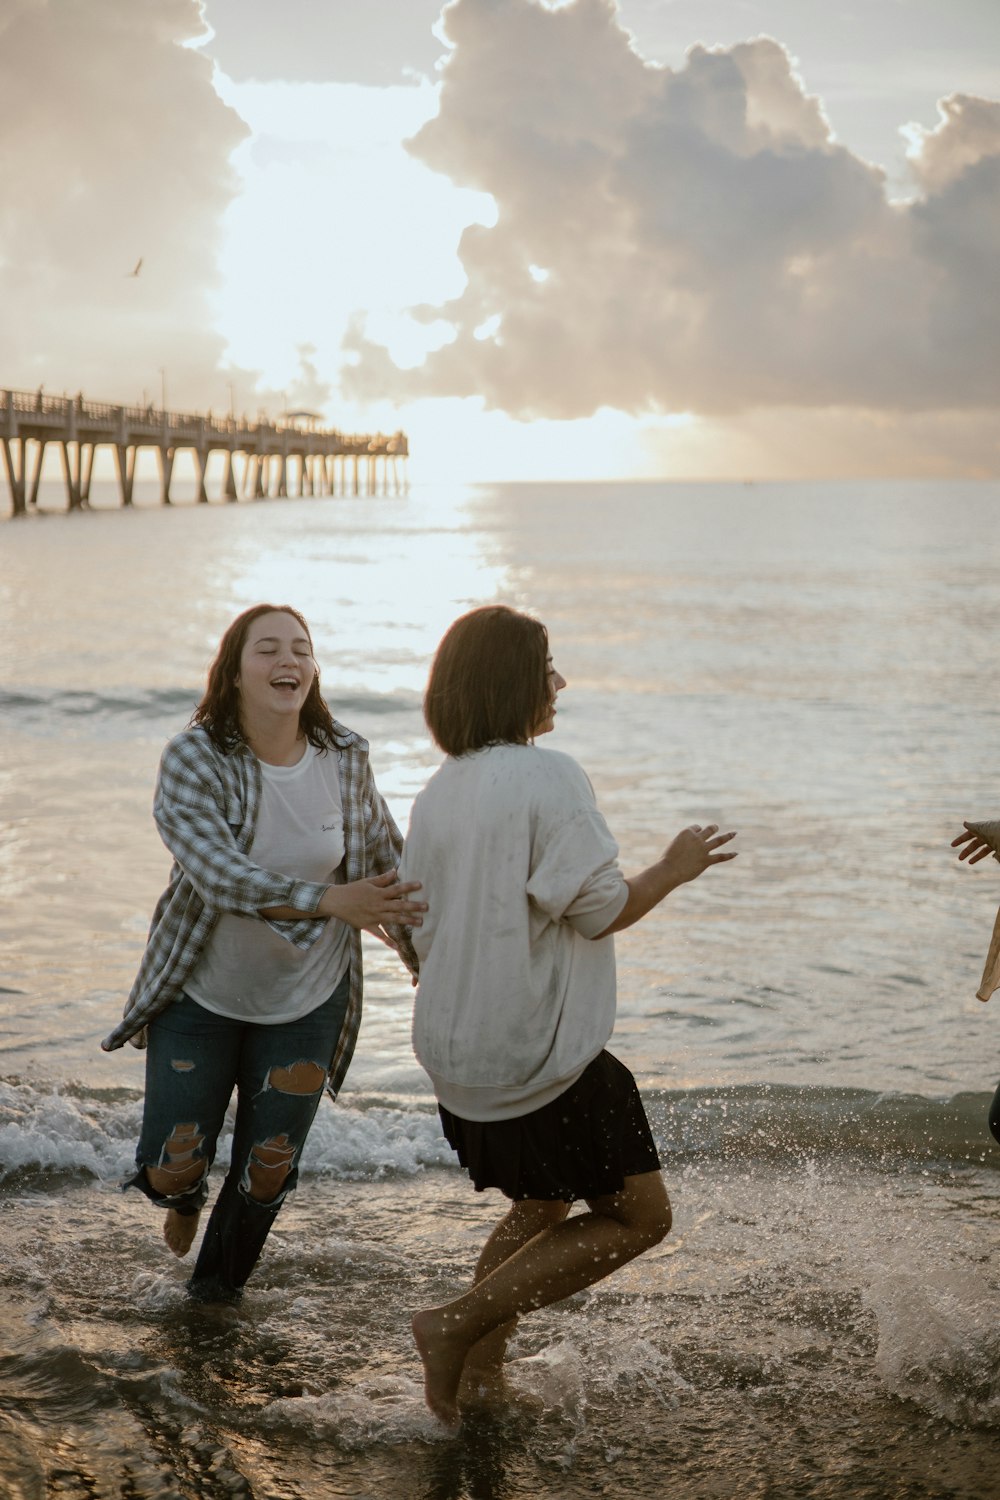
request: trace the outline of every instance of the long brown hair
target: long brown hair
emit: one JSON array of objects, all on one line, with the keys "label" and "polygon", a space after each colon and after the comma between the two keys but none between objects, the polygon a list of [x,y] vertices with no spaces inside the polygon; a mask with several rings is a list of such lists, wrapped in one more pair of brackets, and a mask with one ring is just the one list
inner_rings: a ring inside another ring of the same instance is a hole
[{"label": "long brown hair", "polygon": [[548,633],[541,621],[499,604],[475,609],[456,620],[448,629],[435,654],[424,699],[424,716],[435,742],[453,757],[497,743],[526,744],[552,707],[552,694],[548,676]]},{"label": "long brown hair", "polygon": [[[246,743],[240,716],[239,676],[242,654],[250,627],[261,616],[270,613],[281,613],[291,616],[298,622],[312,650],[312,638],[307,624],[300,612],[290,606],[261,603],[243,611],[228,627],[221,640],[215,657],[209,669],[206,690],[189,723],[191,727],[202,726],[219,750],[228,753]],[[317,749],[337,748],[343,741],[337,731],[330,711],[320,692],[318,669],[299,714],[299,729]]]}]

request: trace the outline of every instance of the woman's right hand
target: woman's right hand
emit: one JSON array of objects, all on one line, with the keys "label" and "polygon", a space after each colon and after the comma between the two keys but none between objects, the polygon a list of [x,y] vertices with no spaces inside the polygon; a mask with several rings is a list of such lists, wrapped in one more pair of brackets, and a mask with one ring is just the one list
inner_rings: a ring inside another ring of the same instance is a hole
[{"label": "woman's right hand", "polygon": [[951,847],[956,848],[963,845],[958,856],[959,860],[966,861],[971,865],[976,863],[992,854],[996,854],[1000,848],[1000,820],[986,820],[973,822],[967,821],[963,825],[965,831],[953,839]]},{"label": "woman's right hand", "polygon": [[377,927],[386,924],[420,926],[428,904],[412,899],[413,893],[421,889],[420,882],[400,882],[397,871],[393,870],[371,878],[329,887],[321,900],[317,914],[338,919],[358,929]]},{"label": "woman's right hand", "polygon": [[672,878],[678,885],[692,881],[713,865],[737,858],[736,852],[715,852],[736,836],[735,832],[719,833],[717,825],[691,825],[680,832],[670,844],[662,857],[663,863],[670,868]]}]

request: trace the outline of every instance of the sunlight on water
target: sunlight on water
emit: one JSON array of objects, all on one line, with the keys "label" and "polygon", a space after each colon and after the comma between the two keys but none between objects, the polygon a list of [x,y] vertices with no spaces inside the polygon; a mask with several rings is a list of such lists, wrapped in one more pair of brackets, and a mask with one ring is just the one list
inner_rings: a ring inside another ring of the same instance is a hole
[{"label": "sunlight on water", "polygon": [[420,526],[413,525],[411,506],[393,500],[340,502],[339,524],[335,538],[312,526],[291,526],[264,551],[257,551],[251,540],[231,552],[216,584],[232,598],[237,609],[265,599],[294,602],[310,622],[324,675],[339,687],[362,682],[367,692],[383,693],[401,691],[422,695],[428,662],[443,632],[458,612],[505,594],[506,569],[486,560],[481,534],[460,524],[462,494],[421,506]]}]

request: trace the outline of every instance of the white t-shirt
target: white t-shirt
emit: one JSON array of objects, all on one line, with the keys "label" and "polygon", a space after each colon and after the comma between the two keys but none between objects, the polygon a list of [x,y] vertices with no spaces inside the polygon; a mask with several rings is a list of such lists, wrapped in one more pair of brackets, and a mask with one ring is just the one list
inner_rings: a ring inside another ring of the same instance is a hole
[{"label": "white t-shirt", "polygon": [[541,1107],[569,1087],[609,1040],[616,1014],[614,938],[592,939],[618,917],[629,891],[617,862],[618,847],[597,807],[590,782],[578,764],[563,752],[526,745],[500,745],[446,760],[415,800],[400,868],[401,880],[419,879],[428,910],[411,939],[421,962],[413,1029],[414,1049],[444,1107],[465,1119],[485,1121],[515,1117]]},{"label": "white t-shirt", "polygon": [[[222,913],[186,987],[186,992],[208,1010],[230,1018],[273,1025],[302,1017],[329,998],[349,963],[348,928],[341,920],[328,920],[320,937],[305,951],[286,941],[259,918]],[[337,755],[308,744],[302,758],[293,766],[276,766],[261,762],[263,785],[258,820],[251,851],[253,862],[266,870],[324,884],[336,883],[345,848],[343,811]]]}]

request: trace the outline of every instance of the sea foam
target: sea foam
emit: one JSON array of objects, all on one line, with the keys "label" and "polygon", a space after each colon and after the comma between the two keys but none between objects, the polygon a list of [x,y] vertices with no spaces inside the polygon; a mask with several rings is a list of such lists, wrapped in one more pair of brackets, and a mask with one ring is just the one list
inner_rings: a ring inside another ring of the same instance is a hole
[{"label": "sea foam", "polygon": [[[40,1086],[21,1081],[0,1081],[0,1180],[14,1176],[59,1174],[114,1182],[131,1172],[142,1116],[142,1101],[139,1095]],[[374,1103],[353,1095],[350,1102],[322,1103],[302,1156],[301,1174],[327,1174],[346,1180],[376,1180],[393,1176],[410,1176],[429,1167],[452,1166],[454,1158],[442,1135],[437,1116],[423,1101],[417,1105]],[[229,1161],[232,1137],[232,1111],[218,1142],[217,1164],[225,1166]]]}]

